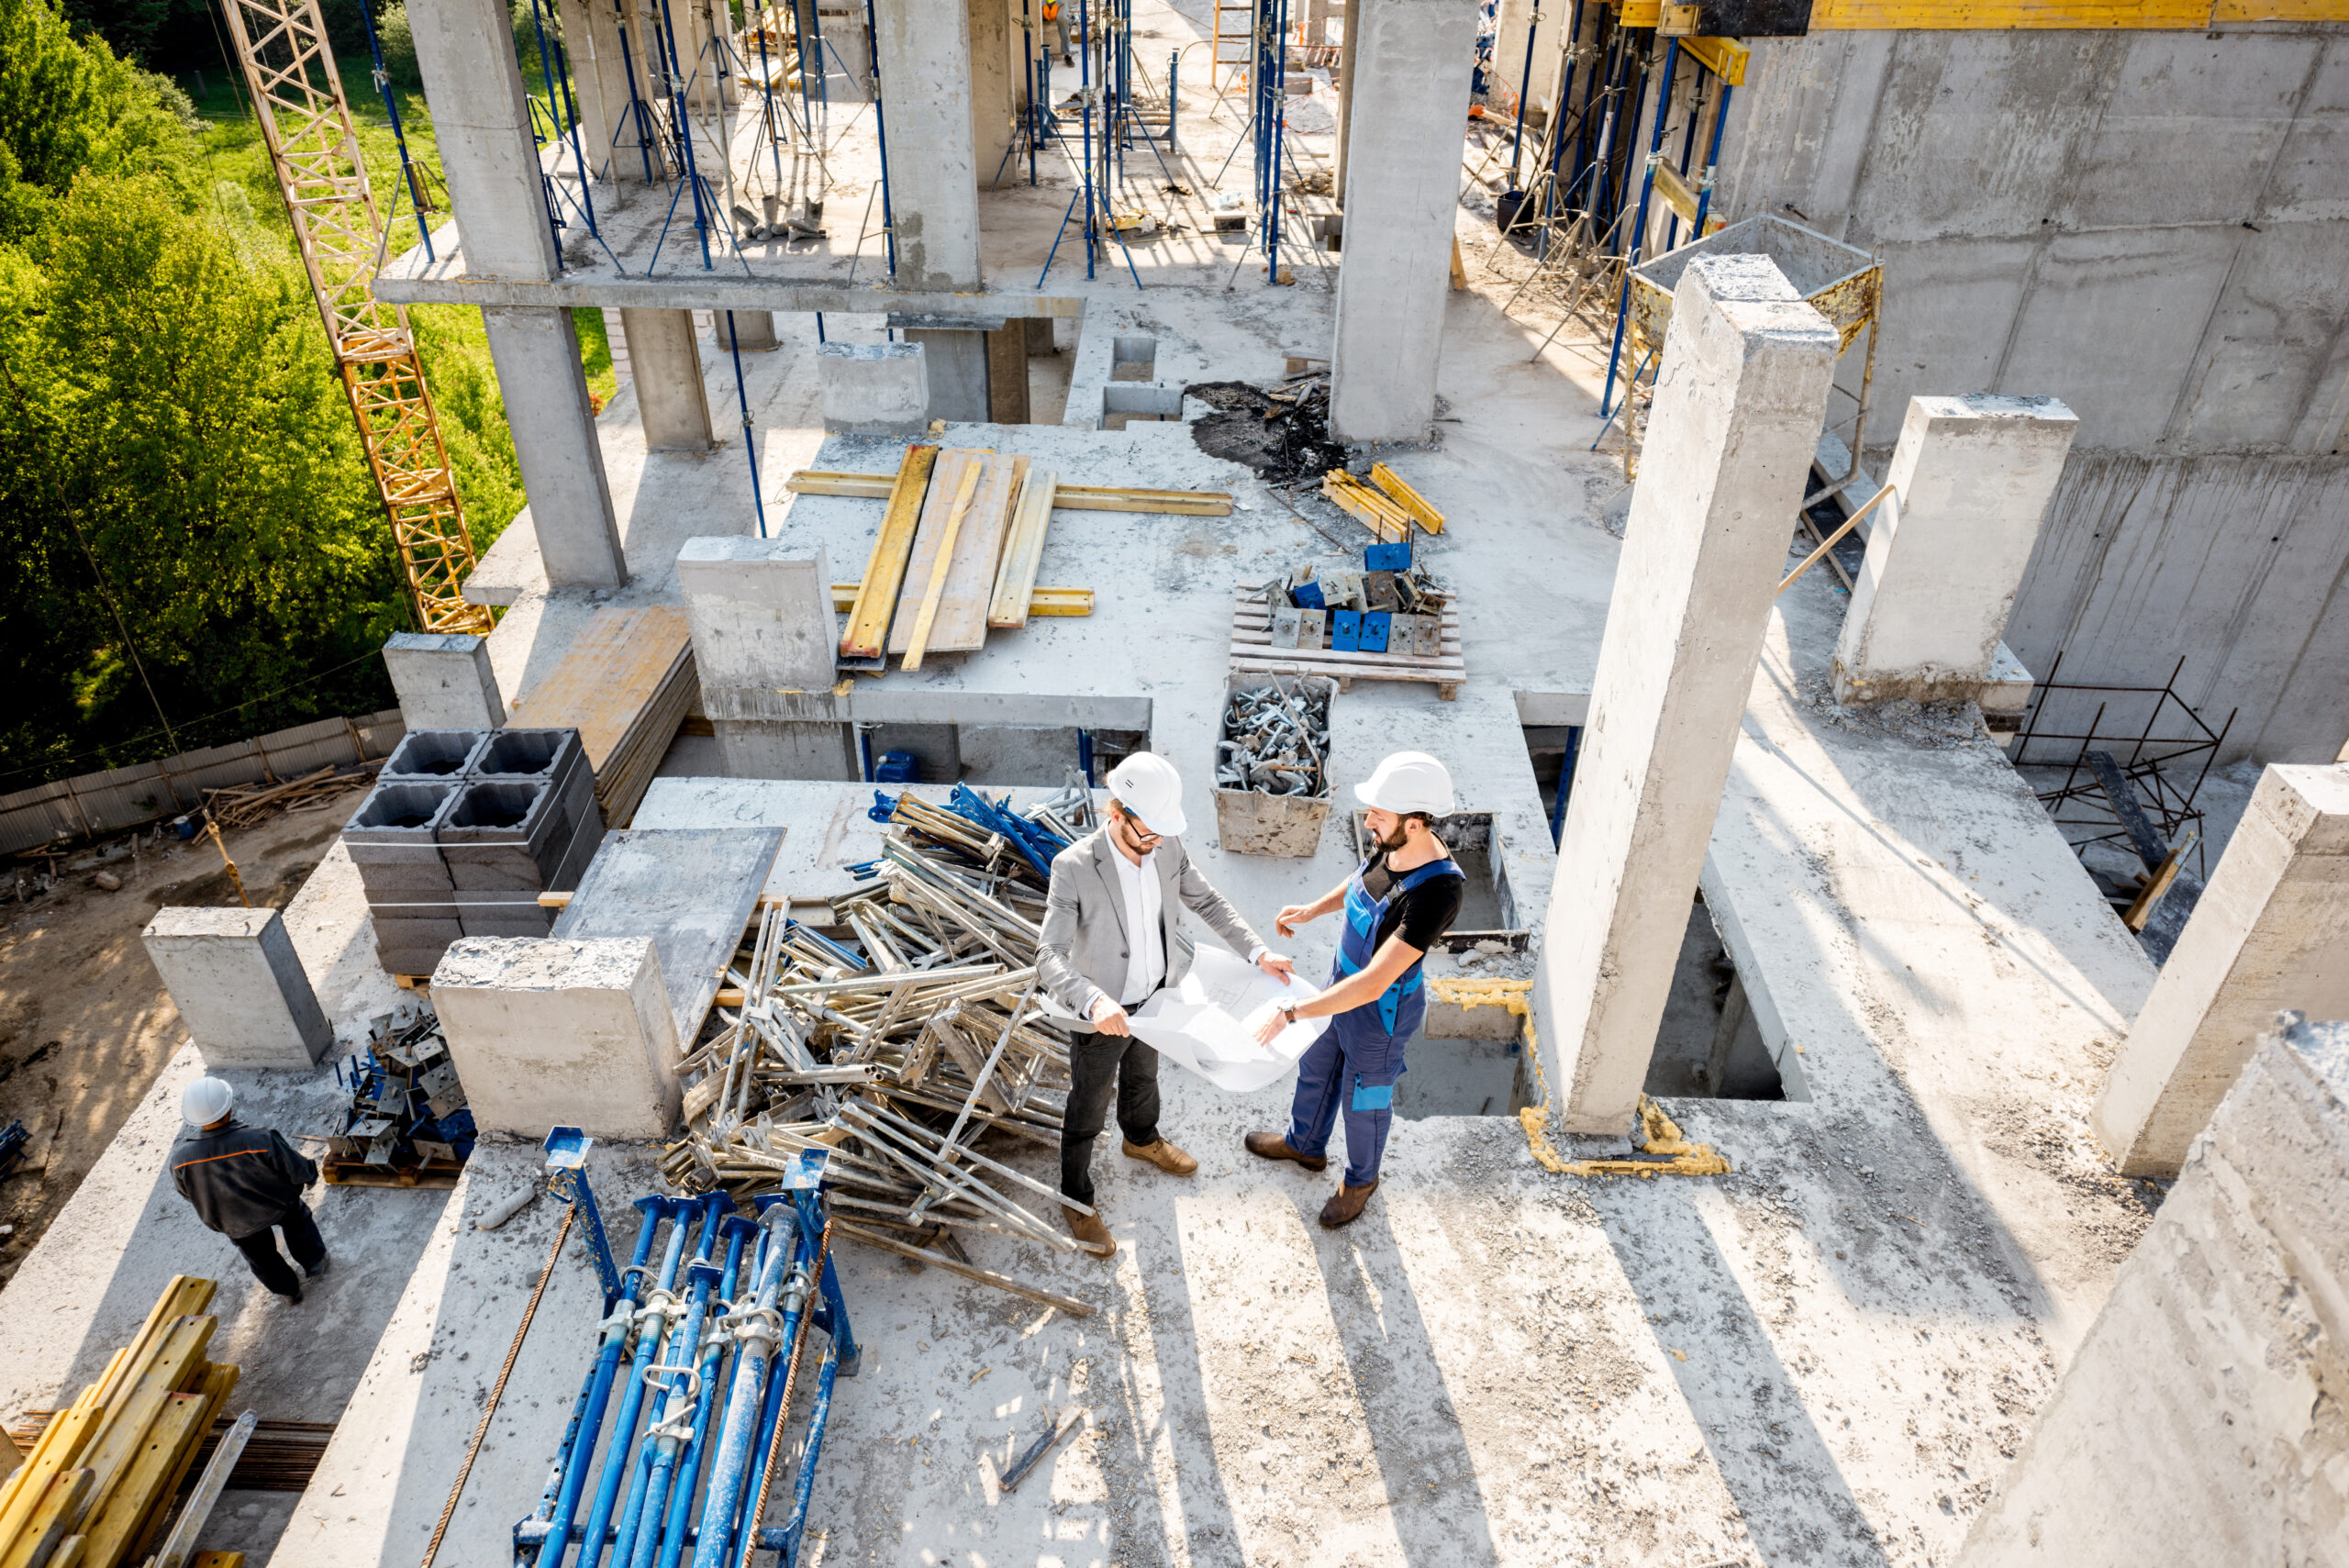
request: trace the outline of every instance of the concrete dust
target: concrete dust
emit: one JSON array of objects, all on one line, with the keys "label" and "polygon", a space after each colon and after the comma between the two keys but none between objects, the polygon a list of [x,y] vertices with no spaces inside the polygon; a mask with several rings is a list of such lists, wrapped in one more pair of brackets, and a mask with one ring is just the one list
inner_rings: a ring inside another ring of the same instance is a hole
[{"label": "concrete dust", "polygon": [[[139,940],[140,931],[162,906],[233,906],[238,893],[208,837],[184,842],[149,831],[108,840],[103,863],[77,872],[66,868],[93,857],[87,850],[53,857],[61,874],[48,891],[9,906],[0,929],[0,1126],[20,1118],[32,1136],[26,1160],[0,1187],[0,1222],[15,1228],[0,1240],[0,1285],[10,1278],[108,1145],[185,1034],[177,1014]],[[222,835],[255,906],[286,906],[366,793],[356,788],[315,812],[276,814],[250,828]],[[92,880],[101,869],[122,880],[120,891],[104,891]]]}]

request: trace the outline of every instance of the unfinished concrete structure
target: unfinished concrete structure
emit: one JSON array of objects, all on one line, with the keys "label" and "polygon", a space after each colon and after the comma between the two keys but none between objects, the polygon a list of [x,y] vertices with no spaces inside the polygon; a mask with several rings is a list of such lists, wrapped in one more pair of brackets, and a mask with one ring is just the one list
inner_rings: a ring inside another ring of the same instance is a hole
[{"label": "unfinished concrete structure", "polygon": [[[1067,67],[1018,7],[880,0],[800,7],[826,35],[819,95],[755,76],[759,41],[678,8],[680,133],[641,60],[655,6],[564,6],[585,177],[565,138],[540,146],[504,11],[486,0],[417,0],[410,12],[449,181],[434,250],[395,259],[383,297],[482,307],[530,502],[466,585],[506,612],[415,684],[420,725],[450,691],[481,712],[529,712],[601,613],[677,606],[690,628],[696,702],[551,937],[460,941],[429,978],[484,1140],[451,1192],[334,1190],[317,1203],[340,1265],[316,1290],[329,1328],[276,1323],[161,1178],[180,1086],[202,1069],[196,1042],[174,1060],[15,1284],[40,1314],[0,1313],[0,1415],[45,1408],[103,1365],[162,1279],[182,1269],[222,1279],[270,1413],[337,1424],[302,1495],[239,1496],[207,1543],[288,1567],[417,1561],[561,1221],[545,1200],[494,1230],[474,1228],[544,1173],[536,1140],[557,1122],[610,1140],[587,1159],[623,1251],[758,910],[820,928],[884,849],[869,778],[893,752],[941,805],[958,783],[1031,799],[1092,754],[1163,753],[1184,772],[1186,850],[1260,928],[1358,864],[1343,806],[1381,756],[1424,750],[1449,767],[1480,841],[1460,922],[1474,938],[1434,952],[1384,1182],[1364,1218],[1333,1235],[1313,1220],[1328,1184],[1244,1154],[1242,1132],[1280,1125],[1290,1085],[1230,1095],[1164,1072],[1165,1132],[1200,1157],[1187,1183],[1105,1158],[1100,1204],[1119,1251],[1107,1265],[988,1233],[981,1262],[1093,1309],[1088,1316],[843,1247],[867,1367],[833,1401],[832,1457],[813,1489],[824,1562],[1860,1563],[2022,1562],[2045,1498],[2077,1492],[2093,1396],[2143,1377],[2122,1342],[2198,1265],[2186,1225],[2337,1208],[2343,1179],[2312,1176],[2301,1208],[2204,1159],[2166,1200],[2157,1155],[2175,1164],[2277,1006],[2349,1014],[2338,981],[2332,762],[2347,736],[2338,302],[2310,256],[2339,249],[2340,19],[1814,9],[1810,37],[1751,38],[1706,220],[1774,212],[1883,253],[1873,417],[1854,462],[1831,437],[1868,372],[1766,256],[1690,263],[1630,417],[1608,384],[1612,310],[1577,278],[1512,306],[1535,247],[1496,243],[1490,217],[1510,134],[1490,99],[1465,145],[1476,10],[1464,0],[1355,0],[1281,49],[1293,90],[1271,257],[1246,90],[1207,82],[1214,20],[1141,0],[1113,33],[1153,83],[1102,168],[1102,69]],[[1190,389],[1242,380],[1283,397],[1327,365],[1330,424],[1443,517],[1410,539],[1455,603],[1464,674],[1440,696],[1425,684],[1359,679],[1334,701],[1330,769],[1340,808],[1308,857],[1269,859],[1219,842],[1211,769],[1236,654],[1235,595],[1308,564],[1359,570],[1372,532],[1283,473],[1276,484]],[[2262,784],[2165,969],[2121,918],[2020,771],[2006,725],[2062,652],[2065,681],[2132,683],[2188,657],[2215,722],[2241,706],[2226,751],[2286,765]],[[1065,485],[1227,494],[1230,510],[1050,513],[1034,592],[1080,595],[907,670],[842,655],[843,611],[876,562],[887,479],[913,444],[986,450]],[[548,1274],[441,1560],[499,1562],[536,1504],[605,1316],[574,1246]],[[284,927],[340,1051],[397,995],[346,848],[328,854]],[[1617,100],[1610,181],[1709,129],[1725,83],[1635,6],[1582,8],[1637,39]],[[2285,1237],[2266,1273],[2199,1298],[2223,1340],[2323,1289],[2325,1259]],[[565,311],[607,308],[623,321],[633,376],[599,417]],[[239,1077],[239,1095],[288,1124],[334,1108],[326,1066]],[[1624,1131],[1645,1097],[1731,1169],[1688,1176]],[[1083,1406],[1088,1425],[1016,1492],[999,1479],[1049,1412]],[[1536,31],[1531,95],[1570,122],[1562,6]],[[2163,1383],[2178,1433],[2237,1409],[2239,1389]],[[1486,88],[1515,91],[1529,17],[1505,6]],[[2275,1432],[2276,1462],[2323,1478],[2329,1428]],[[1814,524],[1896,493],[1814,570]],[[1664,193],[1645,204],[1652,256],[1693,226]],[[2264,1048],[2231,1113],[2285,1083],[2285,1048]],[[1654,1180],[1609,1179],[1570,1163],[1642,1154]],[[1328,973],[1328,922],[1280,944]],[[2186,165],[2200,203],[2181,227],[2165,186]],[[1050,1148],[988,1147],[1048,1183]]]}]

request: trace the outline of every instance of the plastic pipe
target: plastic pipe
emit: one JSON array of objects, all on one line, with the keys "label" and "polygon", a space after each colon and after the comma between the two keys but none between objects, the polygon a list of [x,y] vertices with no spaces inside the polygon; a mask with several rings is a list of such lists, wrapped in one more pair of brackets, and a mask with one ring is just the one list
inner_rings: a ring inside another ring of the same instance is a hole
[{"label": "plastic pipe", "polygon": [[545,1568],[560,1563],[567,1546],[618,1364],[626,1347],[629,1325],[638,1302],[638,1291],[660,1224],[659,1215],[648,1212],[640,1229],[630,1266],[624,1276],[621,1298],[602,1327],[603,1337],[589,1385],[578,1406],[578,1430],[565,1449],[558,1472],[558,1484],[550,1535],[535,1561]]},{"label": "plastic pipe", "polygon": [[[668,1317],[658,1299],[640,1311],[638,1334],[629,1377],[598,1483],[597,1493],[580,1539],[591,1546],[583,1550],[583,1561],[594,1561],[593,1544],[602,1542],[612,1520],[621,1482],[631,1467],[637,1421],[644,1402],[646,1376],[658,1351]],[[687,1238],[693,1202],[649,1195],[635,1202],[649,1227],[658,1215],[673,1221],[654,1290],[655,1297],[666,1298],[673,1289]],[[560,1556],[542,1560],[540,1568],[559,1568]]]}]

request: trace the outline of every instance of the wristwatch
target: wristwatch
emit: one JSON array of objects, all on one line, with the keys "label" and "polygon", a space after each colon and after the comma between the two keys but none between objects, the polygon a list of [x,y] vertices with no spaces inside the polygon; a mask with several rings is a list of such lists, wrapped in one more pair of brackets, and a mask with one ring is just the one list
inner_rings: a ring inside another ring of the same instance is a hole
[{"label": "wristwatch", "polygon": [[1279,1010],[1284,1016],[1288,1025],[1294,1026],[1297,1020],[1296,1004],[1280,1004]]}]

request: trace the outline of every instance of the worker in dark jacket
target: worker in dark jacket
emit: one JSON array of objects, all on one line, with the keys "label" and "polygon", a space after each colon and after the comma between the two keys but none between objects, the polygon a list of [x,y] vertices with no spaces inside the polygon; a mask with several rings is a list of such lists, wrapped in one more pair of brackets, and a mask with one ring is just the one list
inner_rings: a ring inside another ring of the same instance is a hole
[{"label": "worker in dark jacket", "polygon": [[270,1291],[297,1305],[304,1298],[300,1282],[281,1253],[273,1229],[284,1231],[285,1247],[311,1279],[324,1274],[329,1266],[327,1248],[301,1194],[319,1177],[317,1164],[295,1151],[280,1132],[243,1127],[231,1116],[232,1090],[224,1081],[208,1076],[198,1080],[183,1094],[183,1114],[193,1128],[174,1149],[172,1159],[173,1183],[206,1227],[231,1239],[257,1277]]}]

